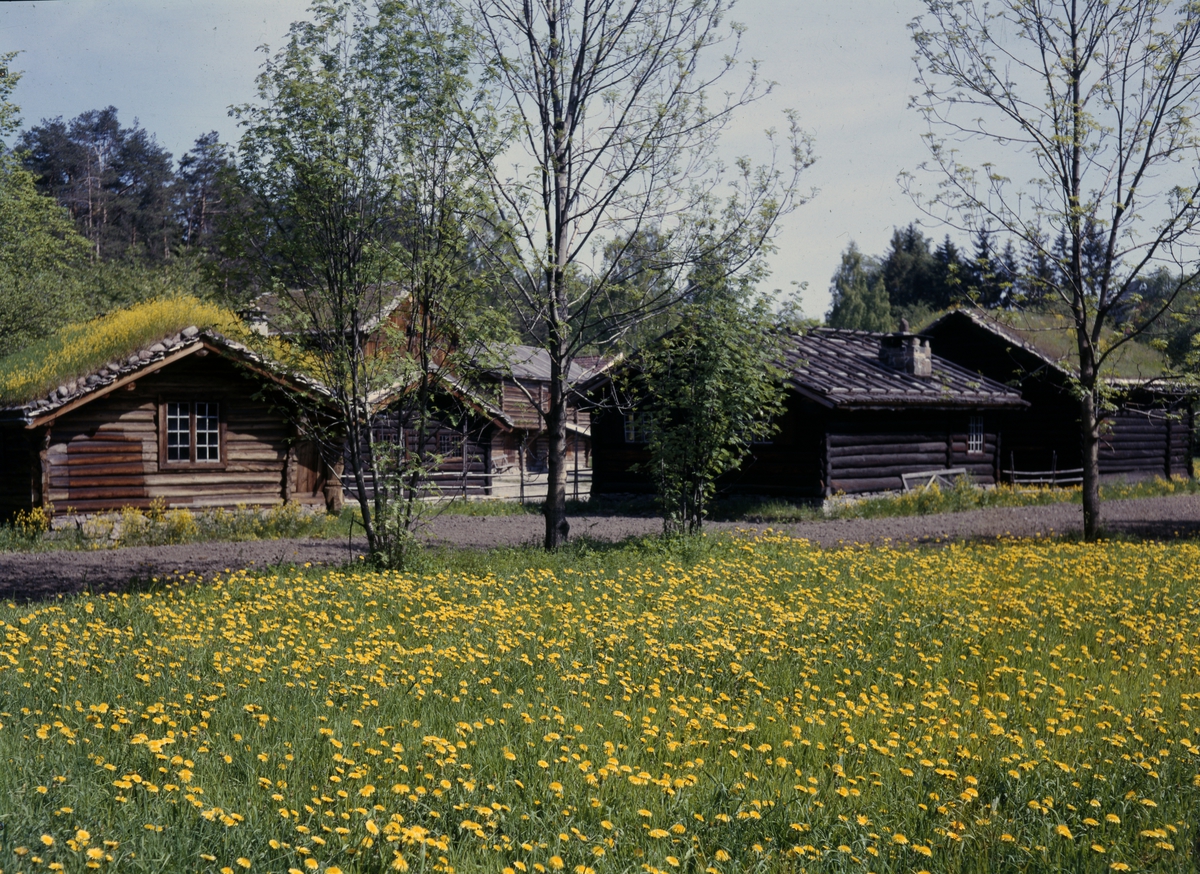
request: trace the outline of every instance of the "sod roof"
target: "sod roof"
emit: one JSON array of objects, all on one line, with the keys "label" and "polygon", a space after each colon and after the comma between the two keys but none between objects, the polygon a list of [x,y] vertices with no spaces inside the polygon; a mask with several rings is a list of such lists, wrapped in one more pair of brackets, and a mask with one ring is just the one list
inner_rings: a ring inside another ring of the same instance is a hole
[{"label": "sod roof", "polygon": [[[1019,347],[1070,377],[1078,376],[1078,354],[1073,323],[1068,315],[1051,312],[1007,311],[960,308],[938,316],[921,330],[926,331],[957,319],[965,319]],[[1130,340],[1116,348],[1102,366],[1101,375],[1112,383],[1161,380],[1170,375],[1170,366],[1165,354],[1141,342]],[[1102,348],[1112,348],[1121,337],[1116,331],[1108,330],[1102,334]]]},{"label": "sod roof", "polygon": [[87,322],[68,326],[58,333],[0,361],[0,410],[31,422],[145,370],[155,368],[202,345],[312,397],[329,394],[319,382],[238,341],[253,337],[234,313],[191,297],[173,297],[149,301]]}]

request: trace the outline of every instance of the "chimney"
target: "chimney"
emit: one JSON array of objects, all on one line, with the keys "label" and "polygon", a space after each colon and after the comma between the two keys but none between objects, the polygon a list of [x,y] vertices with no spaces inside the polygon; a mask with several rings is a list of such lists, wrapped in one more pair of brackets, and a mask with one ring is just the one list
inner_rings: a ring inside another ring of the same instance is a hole
[{"label": "chimney", "polygon": [[932,355],[928,340],[907,332],[885,334],[881,339],[879,355],[880,361],[889,368],[919,377],[928,378],[932,373]]}]

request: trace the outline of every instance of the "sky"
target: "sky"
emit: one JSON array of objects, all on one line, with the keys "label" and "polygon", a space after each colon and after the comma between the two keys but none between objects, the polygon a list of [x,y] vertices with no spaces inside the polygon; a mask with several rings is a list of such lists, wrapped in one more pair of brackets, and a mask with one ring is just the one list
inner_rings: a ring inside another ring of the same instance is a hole
[{"label": "sky", "polygon": [[[898,173],[915,170],[925,157],[922,120],[908,106],[915,72],[908,24],[920,10],[920,0],[844,0],[818,3],[793,0],[740,0],[731,18],[746,25],[742,55],[760,61],[763,76],[778,83],[771,96],[739,115],[722,146],[727,158],[761,150],[763,129],[783,126],[783,109],[794,109],[814,139],[817,160],[801,184],[819,192],[782,221],[767,287],[789,290],[807,282],[800,301],[807,316],[822,317],[829,306],[829,281],[851,239],[866,253],[883,253],[893,230],[921,216],[897,181]],[[207,0],[198,4],[173,0],[52,0],[52,2],[0,2],[0,50],[21,52],[14,66],[25,73],[14,95],[27,126],[57,115],[69,119],[86,110],[115,105],[125,126],[136,120],[178,159],[201,134],[216,129],[224,142],[236,141],[238,130],[227,109],[254,99],[254,78],[264,58],[259,46],[279,47],[291,21],[306,17],[307,0]],[[926,232],[938,239],[948,230],[926,219]]]}]

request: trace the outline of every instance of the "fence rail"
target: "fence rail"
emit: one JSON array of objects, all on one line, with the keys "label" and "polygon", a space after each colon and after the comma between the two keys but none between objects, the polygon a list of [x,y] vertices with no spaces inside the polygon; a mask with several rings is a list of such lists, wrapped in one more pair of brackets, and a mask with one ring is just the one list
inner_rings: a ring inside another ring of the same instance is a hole
[{"label": "fence rail", "polygon": [[1001,470],[1002,479],[1007,474],[1008,481],[1014,486],[1053,486],[1082,484],[1083,478],[1083,468],[1057,468],[1057,452],[1052,452],[1051,470],[1042,470],[1022,471],[1016,470],[1015,461],[1015,453],[1010,453],[1010,467],[1007,471]]}]

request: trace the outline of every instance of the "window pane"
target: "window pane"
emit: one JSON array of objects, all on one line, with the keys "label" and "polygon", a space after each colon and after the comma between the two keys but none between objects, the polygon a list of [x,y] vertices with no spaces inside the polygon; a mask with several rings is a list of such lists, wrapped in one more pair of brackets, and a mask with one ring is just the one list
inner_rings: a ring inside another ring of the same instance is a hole
[{"label": "window pane", "polygon": [[190,404],[184,403],[167,403],[166,439],[167,443],[167,461],[190,461]]},{"label": "window pane", "polygon": [[983,417],[977,415],[970,417],[969,421],[968,442],[968,453],[982,453],[984,450],[984,440]]},{"label": "window pane", "polygon": [[441,432],[438,436],[439,445],[438,454],[446,458],[457,457],[460,455],[461,440],[461,435],[445,432]]},{"label": "window pane", "polygon": [[195,404],[196,462],[220,462],[218,404],[198,402]]}]

